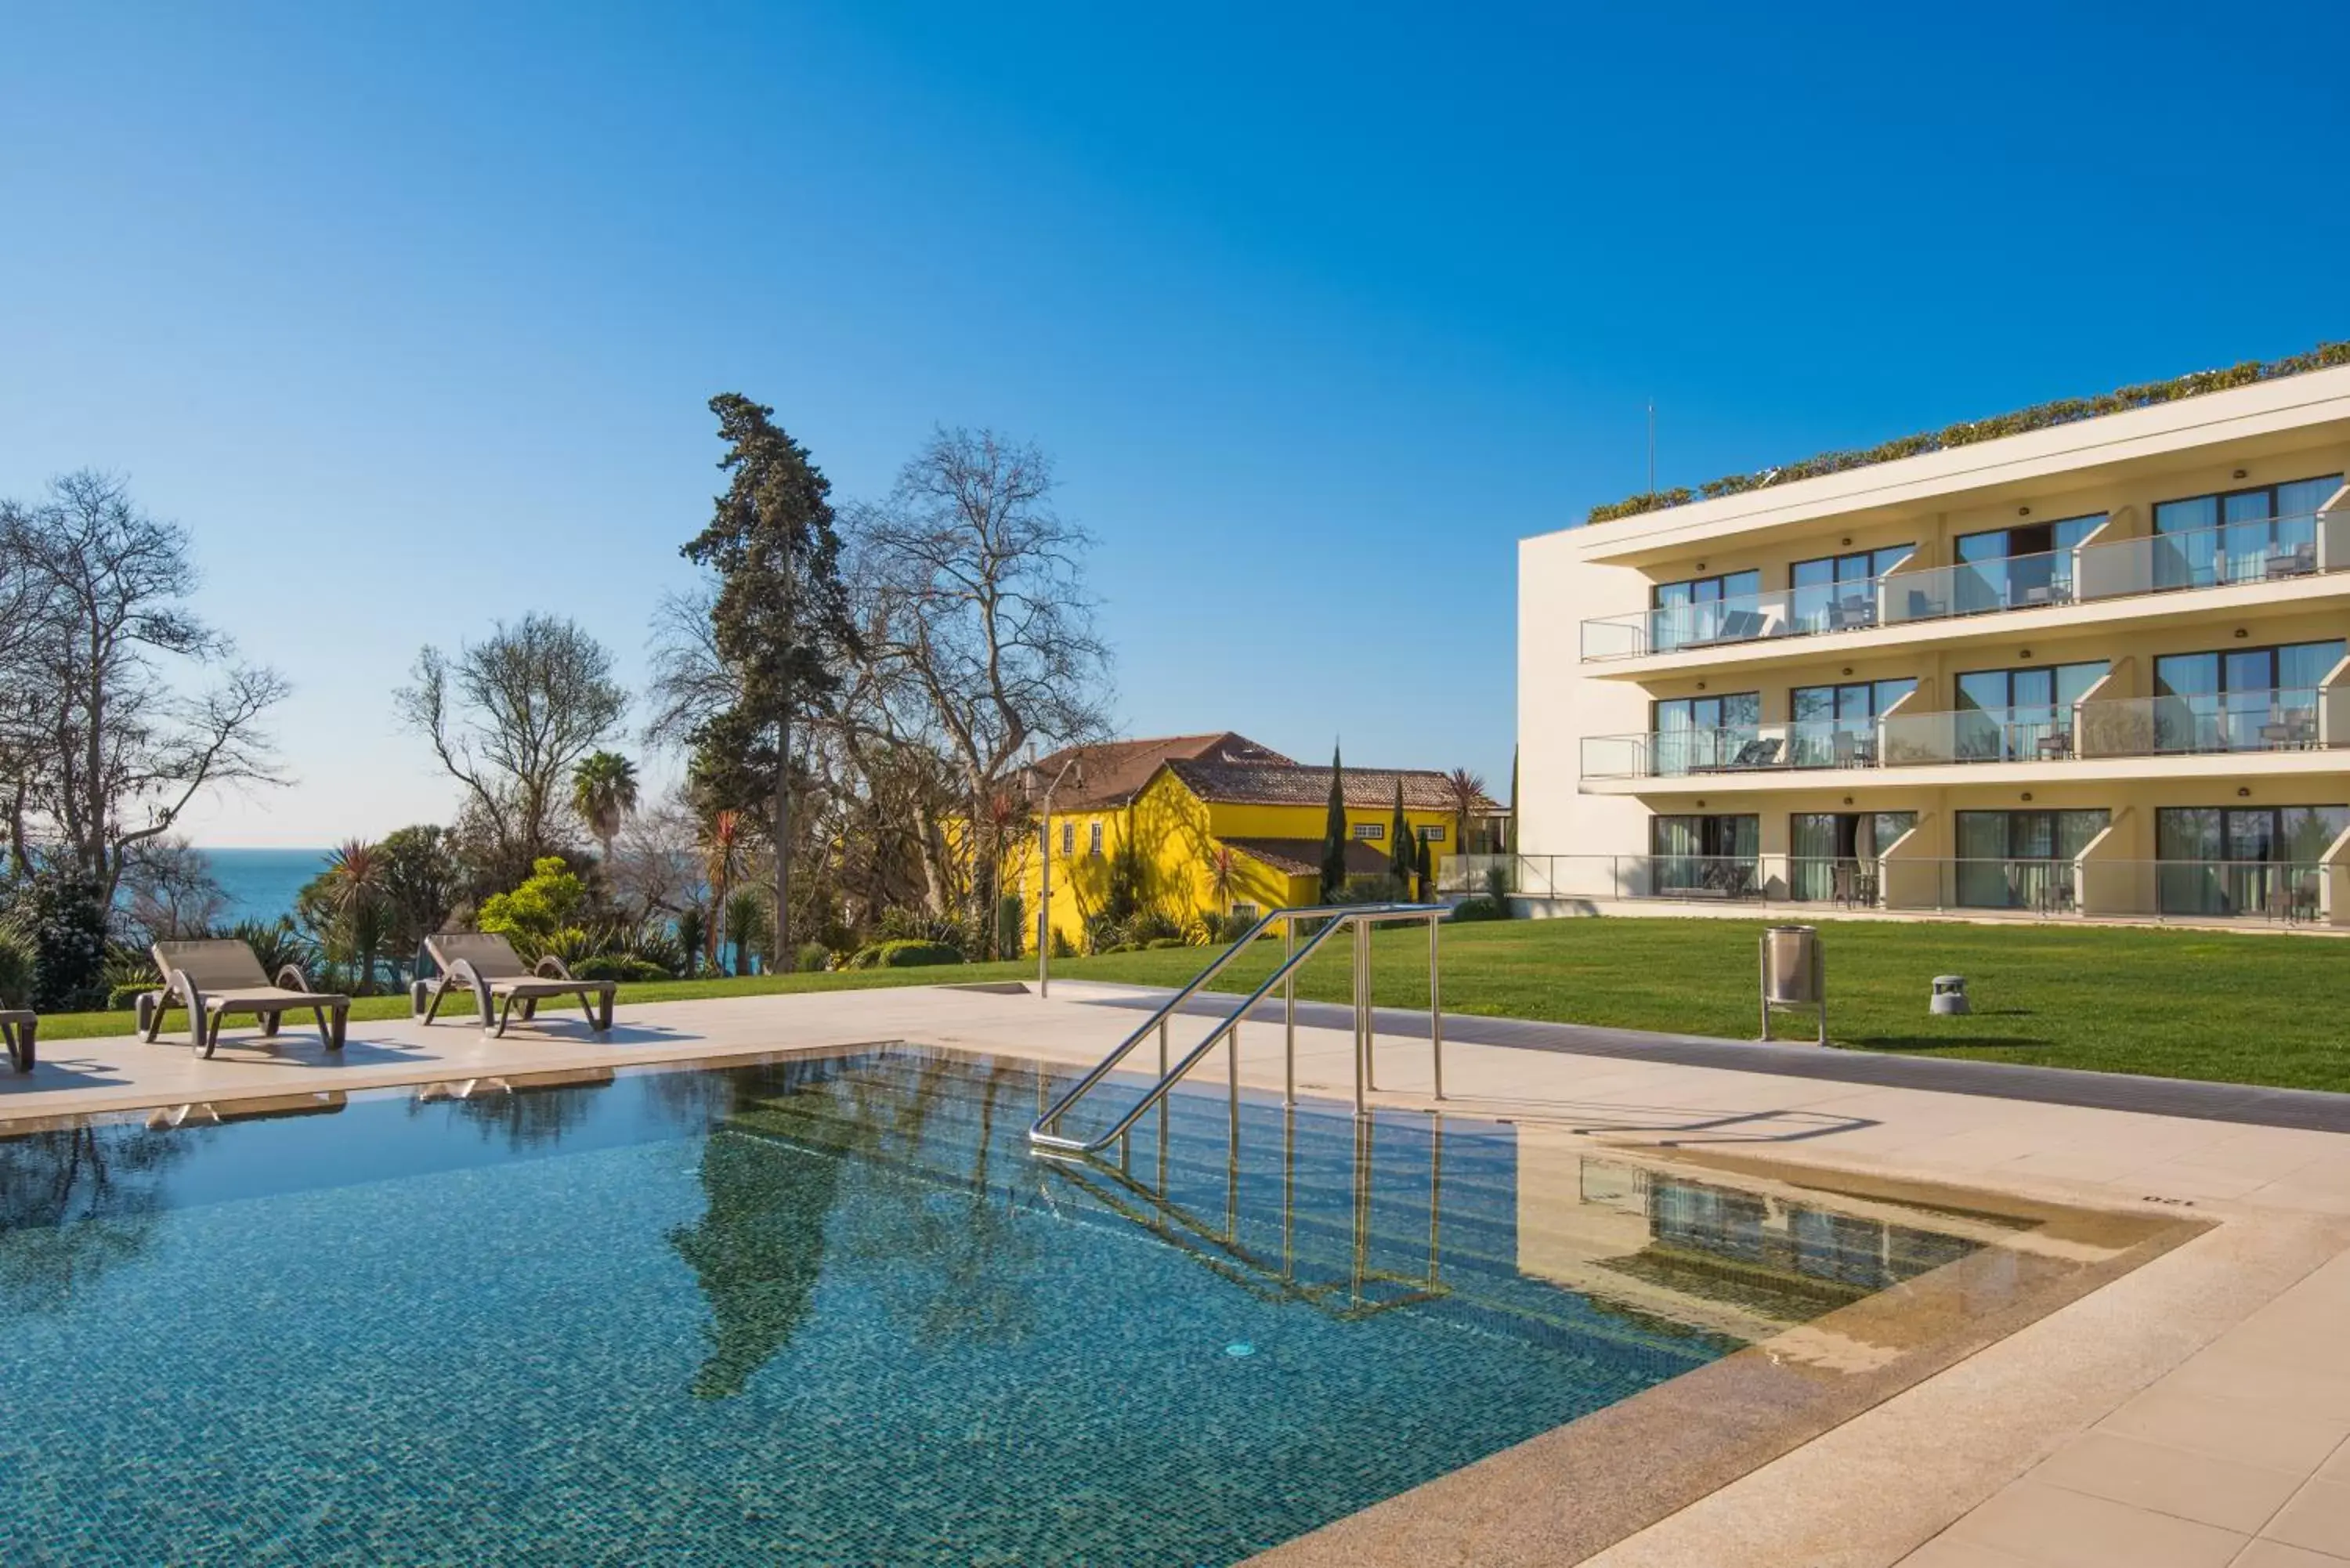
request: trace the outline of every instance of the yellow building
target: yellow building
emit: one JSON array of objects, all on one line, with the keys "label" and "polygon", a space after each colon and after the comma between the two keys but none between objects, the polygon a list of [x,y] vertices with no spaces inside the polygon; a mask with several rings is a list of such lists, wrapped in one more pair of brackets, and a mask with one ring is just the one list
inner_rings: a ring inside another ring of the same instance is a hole
[{"label": "yellow building", "polygon": [[[1139,902],[1191,935],[1207,913],[1252,917],[1273,908],[1317,902],[1331,775],[1329,767],[1304,765],[1232,732],[1107,742],[1054,753],[1031,770],[1040,814],[1045,789],[1057,781],[1050,815],[1008,860],[1005,883],[1019,889],[1032,923],[1042,888],[1037,841],[1049,846],[1052,867],[1052,929],[1073,946],[1082,947],[1087,921],[1111,904],[1116,864],[1123,846],[1135,846]],[[1399,782],[1409,829],[1428,844],[1432,871],[1455,852],[1462,825],[1446,775],[1432,770],[1347,769],[1344,769],[1349,879],[1385,877],[1392,865],[1391,825]],[[1502,809],[1480,795],[1468,817],[1471,834],[1491,831]]]}]

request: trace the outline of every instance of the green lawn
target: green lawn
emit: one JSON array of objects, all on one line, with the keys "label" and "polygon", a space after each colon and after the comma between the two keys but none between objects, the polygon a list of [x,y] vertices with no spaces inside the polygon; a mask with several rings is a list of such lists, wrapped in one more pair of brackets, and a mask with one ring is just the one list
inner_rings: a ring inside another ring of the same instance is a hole
[{"label": "green lawn", "polygon": [[[1845,1047],[2350,1091],[2350,944],[2320,938],[2047,927],[1824,921],[1832,1038]],[[1466,925],[1444,929],[1446,1011],[1734,1037],[1755,1031],[1755,923],[1690,919],[1608,919]],[[625,1003],[716,996],[1033,977],[1033,962],[625,986]],[[1173,985],[1190,977],[1207,956],[1196,948],[1061,961],[1055,973],[1070,978]],[[1381,1004],[1426,1006],[1425,937],[1417,929],[1385,931],[1375,940],[1375,992]],[[1341,1002],[1350,996],[1347,955],[1336,944],[1302,971],[1300,995]],[[1967,975],[1976,1012],[1963,1019],[1927,1014],[1929,981],[1943,971]],[[128,1032],[127,1013],[96,1013],[45,1018],[44,1038],[62,1040]],[[1279,950],[1269,942],[1229,970],[1217,989],[1242,990],[1270,972]],[[353,1015],[361,1020],[403,1016],[405,997],[362,999]]]}]

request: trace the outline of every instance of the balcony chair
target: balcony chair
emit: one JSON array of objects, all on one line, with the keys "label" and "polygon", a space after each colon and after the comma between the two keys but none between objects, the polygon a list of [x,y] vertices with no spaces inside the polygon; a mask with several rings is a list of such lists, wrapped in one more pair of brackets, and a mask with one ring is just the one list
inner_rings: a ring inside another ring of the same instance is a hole
[{"label": "balcony chair", "polygon": [[1783,742],[1781,737],[1761,737],[1745,742],[1728,763],[1715,763],[1691,765],[1689,771],[1694,774],[1704,774],[1765,769],[1776,764]]},{"label": "balcony chair", "polygon": [[1768,625],[1767,618],[1762,612],[1751,610],[1735,610],[1722,613],[1718,623],[1711,631],[1686,639],[1680,646],[1690,647],[1755,640],[1766,636]]}]

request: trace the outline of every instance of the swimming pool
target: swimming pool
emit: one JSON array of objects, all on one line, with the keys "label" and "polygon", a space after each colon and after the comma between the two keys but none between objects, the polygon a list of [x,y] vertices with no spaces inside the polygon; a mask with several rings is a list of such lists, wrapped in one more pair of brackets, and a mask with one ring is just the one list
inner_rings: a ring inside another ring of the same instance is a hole
[{"label": "swimming pool", "polygon": [[12,1563],[636,1562],[1206,1563],[1235,1561],[1976,1252],[1983,1235],[1533,1143],[1510,1125],[1399,1112],[1359,1124],[1343,1109],[1186,1091],[1141,1124],[1122,1158],[1076,1166],[1033,1158],[1024,1132],[1057,1075],[1025,1061],[897,1046],[703,1070],[651,1070],[283,1098],[256,1118],[211,1126],[207,1111],[59,1127],[0,1143],[0,1557]]}]

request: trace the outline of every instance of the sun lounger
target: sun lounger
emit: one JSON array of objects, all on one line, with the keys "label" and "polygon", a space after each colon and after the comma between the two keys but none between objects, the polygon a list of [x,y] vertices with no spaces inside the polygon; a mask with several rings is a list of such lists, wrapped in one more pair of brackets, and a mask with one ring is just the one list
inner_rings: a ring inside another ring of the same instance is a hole
[{"label": "sun lounger", "polygon": [[474,996],[483,1029],[495,1036],[502,1036],[518,1003],[525,1022],[534,1018],[538,1001],[577,995],[594,1032],[609,1031],[617,989],[614,981],[574,978],[560,959],[549,954],[534,966],[526,965],[503,933],[462,932],[428,936],[425,949],[442,972],[424,989],[423,1023],[432,1023],[442,1002],[452,991],[468,991]]},{"label": "sun lounger", "polygon": [[28,1010],[0,1010],[0,1042],[4,1042],[15,1072],[27,1074],[33,1070],[36,1059],[36,1014]]},{"label": "sun lounger", "polygon": [[276,1036],[285,1012],[307,1010],[314,1013],[327,1050],[338,1053],[344,1046],[350,1001],[348,995],[314,992],[297,965],[283,965],[273,981],[247,943],[231,939],[157,941],[151,951],[165,983],[163,992],[144,999],[142,1036],[151,1043],[158,1039],[167,1008],[175,1004],[188,1008],[192,1042],[206,1059],[213,1055],[226,1015],[244,1012],[257,1017],[264,1036]]}]

